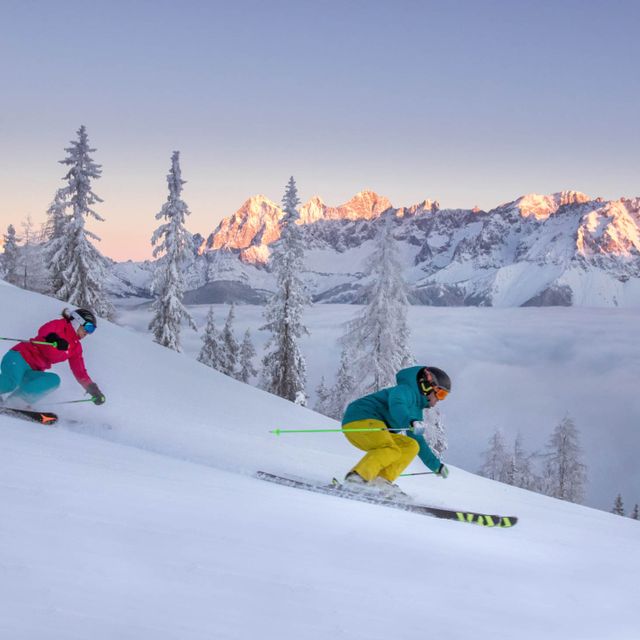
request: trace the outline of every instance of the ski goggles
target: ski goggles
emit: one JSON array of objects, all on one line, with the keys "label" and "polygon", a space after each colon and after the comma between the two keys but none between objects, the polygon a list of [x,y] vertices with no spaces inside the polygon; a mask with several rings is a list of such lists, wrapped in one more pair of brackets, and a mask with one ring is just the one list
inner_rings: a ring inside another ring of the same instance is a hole
[{"label": "ski goggles", "polygon": [[421,389],[424,394],[427,395],[432,392],[434,393],[438,401],[444,400],[448,395],[449,391],[441,387],[435,386],[421,380],[420,385]]},{"label": "ski goggles", "polygon": [[90,320],[86,320],[80,315],[74,312],[71,315],[71,320],[72,324],[76,330],[83,327],[87,334],[92,334],[96,329],[96,324]]},{"label": "ski goggles", "polygon": [[89,321],[86,321],[82,326],[87,333],[88,334],[92,334],[96,329],[96,325]]}]

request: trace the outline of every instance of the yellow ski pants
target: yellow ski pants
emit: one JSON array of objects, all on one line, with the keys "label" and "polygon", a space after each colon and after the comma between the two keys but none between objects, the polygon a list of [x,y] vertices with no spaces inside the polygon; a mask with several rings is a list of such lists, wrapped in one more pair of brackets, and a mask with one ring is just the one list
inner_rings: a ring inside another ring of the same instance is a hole
[{"label": "yellow ski pants", "polygon": [[386,423],[373,419],[366,419],[351,422],[343,425],[342,429],[383,429],[379,431],[368,431],[360,432],[346,431],[345,435],[351,444],[367,453],[352,470],[356,472],[368,482],[379,476],[393,482],[411,462],[419,452],[419,444],[413,439],[405,435],[388,432]]}]

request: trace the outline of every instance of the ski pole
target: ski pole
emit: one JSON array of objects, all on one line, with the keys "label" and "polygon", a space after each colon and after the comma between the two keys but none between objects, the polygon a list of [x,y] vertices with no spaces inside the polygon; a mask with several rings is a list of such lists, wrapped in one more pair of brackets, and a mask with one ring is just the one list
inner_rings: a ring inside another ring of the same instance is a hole
[{"label": "ski pole", "polygon": [[401,477],[412,476],[427,475],[431,475],[436,473],[432,471],[428,471],[430,472],[425,472],[409,473],[401,474]]},{"label": "ski pole", "polygon": [[[325,433],[338,432],[342,433],[355,432],[371,432],[386,431],[386,428],[352,428],[348,429],[275,429],[268,432],[276,435],[280,435],[284,433]],[[409,431],[410,427],[406,429],[399,429],[396,431]]]},{"label": "ski pole", "polygon": [[38,341],[30,339],[20,339],[4,337],[0,337],[0,340],[19,342],[30,343],[40,345],[55,346],[56,343],[52,343],[48,342]]},{"label": "ski pole", "polygon": [[63,401],[55,403],[53,404],[58,405],[67,404],[80,403],[93,402],[93,398],[88,398],[86,399],[75,400],[69,401]]}]

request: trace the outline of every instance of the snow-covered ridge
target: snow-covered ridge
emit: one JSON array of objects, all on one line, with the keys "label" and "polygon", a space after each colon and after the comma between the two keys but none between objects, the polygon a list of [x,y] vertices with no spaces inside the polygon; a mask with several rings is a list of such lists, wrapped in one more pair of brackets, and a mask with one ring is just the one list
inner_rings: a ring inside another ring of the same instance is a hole
[{"label": "snow-covered ridge", "polygon": [[[438,202],[430,200],[398,209],[386,198],[371,191],[362,191],[341,206],[328,206],[317,195],[301,206],[299,224],[304,228],[306,282],[316,302],[358,302],[367,277],[364,268],[365,259],[373,250],[373,240],[386,219],[392,218],[394,239],[399,245],[404,274],[413,304],[505,306],[543,305],[640,306],[640,198],[608,201],[570,190],[550,195],[528,194],[489,211],[462,209],[441,209]],[[280,206],[260,194],[247,200],[237,212],[225,219],[204,240],[185,269],[189,287],[198,302],[247,301],[263,300],[274,285],[269,266],[273,244],[279,241],[283,214]],[[115,271],[130,283],[132,271],[116,265]]]}]

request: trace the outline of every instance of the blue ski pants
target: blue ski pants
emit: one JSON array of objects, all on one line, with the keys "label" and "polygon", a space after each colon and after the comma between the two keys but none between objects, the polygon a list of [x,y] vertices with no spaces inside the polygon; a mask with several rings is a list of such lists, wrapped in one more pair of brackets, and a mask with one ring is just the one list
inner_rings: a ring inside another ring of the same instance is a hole
[{"label": "blue ski pants", "polygon": [[60,384],[60,377],[54,373],[32,370],[19,352],[11,350],[5,354],[0,364],[0,394],[13,392],[12,396],[21,398],[30,403],[37,401],[45,395],[55,390]]}]

